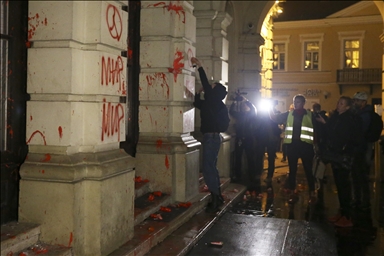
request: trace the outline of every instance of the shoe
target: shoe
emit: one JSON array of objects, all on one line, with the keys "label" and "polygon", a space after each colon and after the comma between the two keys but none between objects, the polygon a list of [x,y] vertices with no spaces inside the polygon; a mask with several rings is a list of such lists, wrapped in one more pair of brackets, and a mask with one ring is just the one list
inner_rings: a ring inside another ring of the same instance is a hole
[{"label": "shoe", "polygon": [[328,220],[329,222],[334,223],[338,221],[342,216],[340,213],[335,214],[337,215],[328,218]]},{"label": "shoe", "polygon": [[352,227],[353,227],[353,223],[352,223],[351,219],[344,216],[342,216],[338,221],[334,223],[335,226],[343,228]]},{"label": "shoe", "polygon": [[214,213],[218,211],[220,206],[224,204],[224,201],[221,195],[211,194],[212,199],[211,203],[209,203],[206,209],[206,212],[209,213]]}]

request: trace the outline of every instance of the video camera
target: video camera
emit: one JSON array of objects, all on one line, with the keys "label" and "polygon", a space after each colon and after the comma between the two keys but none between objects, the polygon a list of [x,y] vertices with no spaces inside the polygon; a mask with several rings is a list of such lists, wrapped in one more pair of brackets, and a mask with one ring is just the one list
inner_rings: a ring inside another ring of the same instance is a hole
[{"label": "video camera", "polygon": [[244,99],[245,98],[241,95],[247,95],[247,92],[240,92],[239,88],[235,93],[233,97],[232,96],[232,100],[237,101],[243,101]]}]

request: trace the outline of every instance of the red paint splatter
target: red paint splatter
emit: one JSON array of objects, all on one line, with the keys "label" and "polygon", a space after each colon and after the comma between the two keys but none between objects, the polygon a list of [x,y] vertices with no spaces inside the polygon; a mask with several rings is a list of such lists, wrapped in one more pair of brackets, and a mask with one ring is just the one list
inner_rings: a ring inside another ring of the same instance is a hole
[{"label": "red paint splatter", "polygon": [[184,58],[184,54],[181,52],[177,50],[176,49],[175,58],[173,62],[173,68],[168,68],[168,70],[169,72],[174,74],[174,81],[177,82],[177,76],[182,73],[182,68],[184,67],[184,63],[182,61]]},{"label": "red paint splatter", "polygon": [[7,129],[9,130],[10,137],[13,138],[14,132],[11,126],[9,125],[7,125]]},{"label": "red paint splatter", "polygon": [[26,44],[26,48],[31,48],[31,42],[30,41],[26,41],[25,46]]},{"label": "red paint splatter", "polygon": [[[185,12],[183,8],[179,3],[179,1],[177,1],[178,4],[174,4],[173,5],[172,0],[169,5],[165,5],[167,4],[164,2],[159,2],[155,4],[153,4],[154,7],[157,7],[163,5],[163,9],[167,8],[167,11],[174,11],[180,18],[180,12],[183,16],[183,18],[182,22],[185,23]],[[149,8],[151,5],[148,5]]]},{"label": "red paint splatter", "polygon": [[73,239],[73,234],[74,233],[70,232],[70,237],[68,247],[70,247],[72,243]]},{"label": "red paint splatter", "polygon": [[162,147],[162,139],[161,141],[160,139],[156,141],[156,148],[158,149]]},{"label": "red paint splatter", "polygon": [[167,89],[166,94],[167,92],[167,98],[169,98],[169,87],[166,75],[164,73],[160,72],[157,73],[152,74],[154,75],[147,75],[146,78],[148,86],[156,85],[160,84],[161,87],[164,88],[164,85]]},{"label": "red paint splatter", "polygon": [[28,32],[28,40],[31,40],[34,35],[37,28],[40,24],[47,26],[48,22],[47,23],[47,18],[41,21],[38,19],[40,18],[38,13],[37,12],[34,16],[30,17],[28,17],[28,23],[29,27]]},{"label": "red paint splatter", "polygon": [[45,172],[45,170],[42,170],[41,173],[44,174]]},{"label": "red paint splatter", "polygon": [[51,160],[51,155],[49,154],[45,154],[45,159],[42,160],[42,162],[47,162]]},{"label": "red paint splatter", "polygon": [[40,134],[44,142],[44,145],[46,145],[46,141],[45,137],[42,132],[41,132],[37,130],[38,131],[33,132],[32,134],[26,143],[27,144],[29,144],[31,140],[36,134]]},{"label": "red paint splatter", "polygon": [[166,154],[165,159],[165,165],[168,170],[170,166],[168,157]]},{"label": "red paint splatter", "polygon": [[30,117],[30,121],[34,120],[33,119],[32,114]]},{"label": "red paint splatter", "polygon": [[61,126],[59,126],[58,129],[60,139],[61,139],[63,135],[63,131]]}]

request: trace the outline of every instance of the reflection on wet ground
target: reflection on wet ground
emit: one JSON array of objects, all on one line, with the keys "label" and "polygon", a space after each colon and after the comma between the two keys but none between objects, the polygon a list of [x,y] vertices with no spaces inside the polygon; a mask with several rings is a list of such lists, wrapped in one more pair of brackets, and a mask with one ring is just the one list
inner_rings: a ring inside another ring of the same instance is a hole
[{"label": "reflection on wet ground", "polygon": [[[334,183],[331,169],[328,167],[326,174],[326,178],[318,193],[318,200],[314,203],[309,203],[309,196],[306,179],[301,165],[299,164],[297,176],[297,189],[294,200],[289,200],[289,196],[285,188],[285,184],[288,174],[288,168],[287,163],[283,163],[276,159],[276,168],[274,176],[270,185],[264,182],[266,171],[264,173],[262,178],[255,191],[247,191],[242,201],[233,206],[230,212],[233,214],[238,214],[265,217],[300,220],[315,222],[333,228],[333,225],[327,221],[327,218],[336,214],[339,206],[336,187]],[[375,222],[372,226],[372,214],[368,211],[365,212],[355,208],[353,217],[354,223],[354,227],[350,228],[334,228],[335,238],[337,245],[338,255],[378,255],[378,249],[373,244],[376,237],[376,233]],[[246,179],[236,182],[249,186]]]}]

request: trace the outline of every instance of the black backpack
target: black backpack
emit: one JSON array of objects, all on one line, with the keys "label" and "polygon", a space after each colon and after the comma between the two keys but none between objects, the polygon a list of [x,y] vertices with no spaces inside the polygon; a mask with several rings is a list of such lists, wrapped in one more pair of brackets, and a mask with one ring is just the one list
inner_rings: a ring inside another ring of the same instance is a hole
[{"label": "black backpack", "polygon": [[371,111],[370,113],[371,120],[367,131],[365,135],[366,140],[369,142],[374,142],[378,141],[381,135],[383,128],[383,122],[380,115],[373,111]]}]

